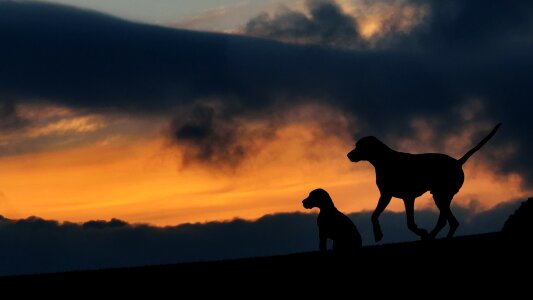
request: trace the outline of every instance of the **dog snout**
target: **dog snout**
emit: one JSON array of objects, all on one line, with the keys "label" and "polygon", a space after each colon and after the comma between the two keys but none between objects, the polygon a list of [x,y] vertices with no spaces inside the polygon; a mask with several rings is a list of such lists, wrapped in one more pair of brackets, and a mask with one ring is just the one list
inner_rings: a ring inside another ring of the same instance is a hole
[{"label": "dog snout", "polygon": [[309,204],[309,198],[307,198],[302,201],[303,207],[307,209],[311,208]]},{"label": "dog snout", "polygon": [[356,149],[355,149],[351,151],[347,154],[348,159],[352,162],[356,162],[360,160],[360,158],[359,160],[356,153]]}]

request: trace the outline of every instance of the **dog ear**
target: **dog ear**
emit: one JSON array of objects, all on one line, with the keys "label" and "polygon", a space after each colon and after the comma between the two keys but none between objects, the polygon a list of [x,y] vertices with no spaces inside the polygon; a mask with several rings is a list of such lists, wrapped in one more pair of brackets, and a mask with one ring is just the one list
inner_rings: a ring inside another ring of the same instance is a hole
[{"label": "dog ear", "polygon": [[334,207],[334,203],[333,203],[332,199],[329,194],[326,194],[326,196],[327,200],[326,198],[327,204],[329,206]]},{"label": "dog ear", "polygon": [[329,194],[325,190],[321,189],[320,198],[321,196],[321,202],[322,202],[324,206],[329,207],[334,207],[334,205],[332,199]]}]

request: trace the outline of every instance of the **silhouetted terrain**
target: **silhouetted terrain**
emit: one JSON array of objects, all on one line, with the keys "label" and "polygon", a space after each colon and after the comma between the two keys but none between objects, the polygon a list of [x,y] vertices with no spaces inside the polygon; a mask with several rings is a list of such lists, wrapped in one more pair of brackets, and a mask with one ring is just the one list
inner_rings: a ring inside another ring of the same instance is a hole
[{"label": "silhouetted terrain", "polygon": [[[280,213],[265,216],[253,221],[238,219],[225,222],[213,222],[162,227],[129,223],[114,219],[110,221],[90,221],[78,224],[67,222],[61,222],[33,217],[15,220],[0,217],[0,276],[117,268],[245,258],[281,255],[306,252],[318,250],[317,214],[287,213]],[[519,202],[512,201],[503,203],[486,211],[478,212],[476,206],[455,206],[454,211],[461,223],[458,235],[469,235],[499,231],[503,226],[507,218],[520,206]],[[397,243],[417,240],[416,236],[407,229],[404,211],[395,212],[387,211],[380,218],[386,237],[382,243]],[[348,213],[349,218],[355,223],[363,239],[363,246],[374,245],[370,212]],[[435,210],[425,209],[416,212],[417,224],[424,228],[432,228],[439,215]]]},{"label": "silhouetted terrain", "polygon": [[74,295],[93,293],[100,295],[111,292],[136,295],[140,292],[147,292],[153,295],[162,294],[174,298],[185,296],[196,298],[204,295],[229,296],[243,295],[253,298],[267,294],[286,296],[286,291],[294,291],[302,295],[312,295],[338,293],[356,296],[362,293],[406,295],[423,294],[430,290],[433,295],[454,297],[465,296],[467,292],[476,295],[502,293],[508,298],[513,296],[528,297],[531,278],[530,272],[532,265],[531,252],[533,248],[531,241],[532,198],[519,207],[506,223],[501,233],[494,233],[457,237],[450,239],[441,239],[363,247],[362,251],[354,257],[337,256],[331,251],[327,253],[311,252],[278,256],[220,261],[99,270],[22,276],[0,277],[0,286],[4,292],[10,289],[21,291],[52,291],[56,293]]},{"label": "silhouetted terrain", "polygon": [[485,286],[483,291],[487,292],[486,288],[505,289],[511,285],[522,286],[520,282],[528,280],[528,275],[522,271],[531,269],[531,246],[519,246],[500,233],[479,235],[429,241],[424,241],[364,247],[359,257],[350,258],[339,258],[330,253],[324,254],[313,252],[281,256],[198,263],[193,263],[117,269],[0,278],[1,287],[20,286],[38,286],[49,289],[65,287],[76,290],[108,289],[123,293],[134,293],[141,290],[145,291],[207,294],[223,292],[230,293],[251,289],[266,292],[289,289],[308,293],[312,291],[334,288],[338,292],[355,292],[361,288],[373,290],[382,286],[385,290],[391,285],[398,287],[409,284],[408,289],[431,288],[466,288],[470,290]]},{"label": "silhouetted terrain", "polygon": [[526,201],[521,203],[520,207],[511,215],[505,223],[502,232],[507,235],[509,235],[518,240],[529,241],[533,235],[533,198],[530,198]]}]

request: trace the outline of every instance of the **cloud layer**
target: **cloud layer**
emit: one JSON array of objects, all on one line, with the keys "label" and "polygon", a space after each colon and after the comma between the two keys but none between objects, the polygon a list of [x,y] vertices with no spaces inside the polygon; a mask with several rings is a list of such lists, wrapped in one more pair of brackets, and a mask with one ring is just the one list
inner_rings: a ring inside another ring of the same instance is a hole
[{"label": "cloud layer", "polygon": [[[438,136],[461,131],[461,127],[476,122],[504,123],[502,130],[491,144],[494,149],[512,145],[513,152],[503,158],[499,166],[503,171],[520,172],[529,181],[533,176],[528,167],[533,161],[527,150],[533,147],[529,138],[533,133],[528,121],[531,111],[533,59],[530,54],[533,50],[532,31],[533,4],[515,1],[488,5],[482,1],[427,1],[428,11],[424,23],[411,30],[409,34],[398,36],[387,48],[347,51],[317,46],[298,46],[240,36],[185,31],[129,22],[93,12],[42,3],[0,1],[0,37],[4,43],[0,50],[0,99],[6,103],[40,102],[44,101],[99,112],[114,112],[161,116],[174,120],[177,112],[198,103],[218,102],[220,106],[215,113],[221,119],[211,124],[209,135],[223,141],[232,152],[239,153],[239,123],[231,121],[253,115],[259,117],[265,109],[298,105],[312,100],[345,111],[358,120],[360,132],[377,135],[393,146],[413,133],[412,120],[419,118],[429,119]],[[193,157],[212,159],[210,155],[194,152],[205,147],[205,142],[191,134],[195,126],[192,111],[188,117],[178,113],[181,119],[171,136],[179,143],[192,146]],[[316,2],[309,20],[320,22],[322,29],[332,26],[331,32],[343,32],[344,25],[328,21],[339,17],[340,11],[332,2]],[[485,104],[483,112],[466,121],[459,118],[456,113],[465,102],[474,98]],[[475,144],[484,133],[484,127],[471,137]]]},{"label": "cloud layer", "polygon": [[343,12],[341,7],[332,1],[311,0],[307,0],[306,5],[309,10],[309,16],[303,13],[285,8],[280,10],[276,15],[272,17],[267,13],[263,13],[252,19],[247,23],[244,29],[244,34],[289,42],[308,44],[320,44],[335,47],[358,48],[363,44],[357,25],[356,20],[349,15]]},{"label": "cloud layer", "polygon": [[[0,217],[0,237],[3,246],[0,250],[0,275],[19,274],[141,265],[275,255],[317,250],[318,242],[315,214],[289,213],[282,213],[265,216],[255,221],[236,220],[225,222],[216,222],[192,224],[164,227],[156,227],[145,225],[135,225],[114,219],[110,221],[92,221],[81,224],[56,222],[33,217],[16,221]],[[455,207],[454,211],[462,224],[458,233],[465,234],[499,231],[507,218],[518,205],[518,201],[500,205],[484,212],[476,213],[474,208]],[[387,212],[382,216],[381,220],[386,242],[395,242],[417,239],[414,235],[407,230],[404,214]],[[369,212],[349,214],[358,227],[366,245],[373,244]],[[418,224],[427,228],[433,226],[437,218],[437,213],[429,210],[417,211],[416,217]]]}]

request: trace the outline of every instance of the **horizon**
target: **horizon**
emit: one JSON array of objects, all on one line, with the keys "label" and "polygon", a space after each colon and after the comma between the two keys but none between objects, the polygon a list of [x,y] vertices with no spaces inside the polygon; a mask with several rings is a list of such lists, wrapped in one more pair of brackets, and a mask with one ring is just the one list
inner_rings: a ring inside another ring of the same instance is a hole
[{"label": "horizon", "polygon": [[[3,260],[0,275],[47,273],[168,264],[214,261],[281,255],[317,251],[316,213],[295,212],[271,214],[254,221],[237,219],[223,222],[184,224],[174,226],[158,227],[142,224],[130,224],[116,219],[108,221],[91,221],[81,224],[67,222],[63,223],[35,218],[19,220],[9,220],[0,218],[0,239],[7,245],[12,245],[2,249]],[[455,207],[454,211],[462,221],[457,236],[471,236],[477,234],[500,232],[509,218],[525,202],[519,201],[512,203],[504,203],[487,212],[479,213],[472,207]],[[363,246],[390,245],[419,240],[405,226],[405,217],[403,212],[389,212],[382,216],[383,229],[386,235],[383,243],[376,244],[372,237],[372,227],[369,221],[371,212],[347,214],[357,226],[363,238]],[[436,211],[427,209],[417,212],[417,220],[421,226],[432,226],[438,215]]]}]

